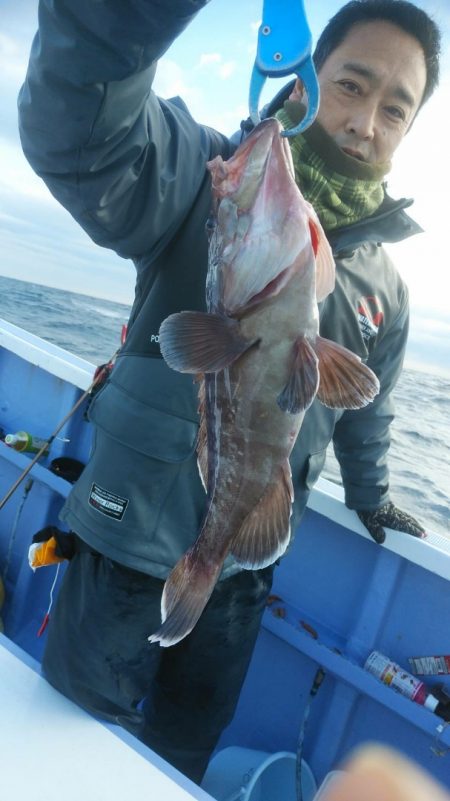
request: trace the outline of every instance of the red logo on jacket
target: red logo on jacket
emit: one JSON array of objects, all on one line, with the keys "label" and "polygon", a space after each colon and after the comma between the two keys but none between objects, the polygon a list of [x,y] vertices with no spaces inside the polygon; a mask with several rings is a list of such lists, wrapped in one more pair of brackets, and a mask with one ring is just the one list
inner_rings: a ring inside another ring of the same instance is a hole
[{"label": "red logo on jacket", "polygon": [[377,335],[380,326],[384,316],[380,300],[377,296],[368,296],[359,300],[358,305],[358,318],[359,324],[363,338],[368,340]]}]

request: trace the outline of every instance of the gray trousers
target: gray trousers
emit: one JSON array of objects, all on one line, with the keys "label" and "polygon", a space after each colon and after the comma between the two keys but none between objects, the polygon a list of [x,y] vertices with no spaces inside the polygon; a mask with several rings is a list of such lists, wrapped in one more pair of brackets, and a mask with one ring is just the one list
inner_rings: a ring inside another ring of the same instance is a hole
[{"label": "gray trousers", "polygon": [[120,724],[195,782],[200,783],[218,739],[232,718],[254,647],[267,597],[272,583],[273,566],[259,571],[243,571],[218,583],[199,621],[191,634],[178,644],[169,648],[149,643],[147,638],[160,625],[160,602],[164,581],[125,567],[99,554],[82,549],[70,561],[51,615],[43,664],[44,675],[53,686],[98,718]]}]

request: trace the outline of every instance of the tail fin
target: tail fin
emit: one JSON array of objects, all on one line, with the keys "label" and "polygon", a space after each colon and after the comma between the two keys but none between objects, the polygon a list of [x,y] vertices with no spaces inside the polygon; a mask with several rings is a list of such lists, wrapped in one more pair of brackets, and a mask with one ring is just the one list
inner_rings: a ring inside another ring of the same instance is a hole
[{"label": "tail fin", "polygon": [[179,642],[190,633],[195,626],[205,607],[214,588],[224,560],[205,563],[200,557],[199,550],[193,547],[179,561],[173,569],[165,583],[161,603],[162,624],[158,630],[148,638],[151,643],[159,642],[162,647],[169,647]]}]

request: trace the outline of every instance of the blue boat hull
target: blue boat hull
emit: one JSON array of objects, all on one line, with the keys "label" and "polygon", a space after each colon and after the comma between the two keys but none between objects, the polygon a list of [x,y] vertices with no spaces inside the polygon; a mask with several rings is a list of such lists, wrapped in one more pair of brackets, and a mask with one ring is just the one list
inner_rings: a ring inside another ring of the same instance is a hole
[{"label": "blue boat hull", "polygon": [[[362,667],[371,650],[381,651],[408,669],[409,657],[449,653],[448,622],[450,618],[450,541],[436,534],[423,541],[389,531],[384,547],[376,545],[365,532],[356,515],[345,508],[340,488],[320,479],[292,546],[277,568],[272,601],[265,614],[258,642],[234,720],[222,737],[219,748],[237,745],[267,752],[295,751],[312,684],[318,667],[322,667],[326,676],[311,705],[302,752],[319,784],[355,747],[370,740],[390,745],[414,759],[450,789],[450,730],[438,716],[380,683]],[[7,595],[2,612],[6,636],[39,662],[46,637],[37,635],[48,608],[55,567],[30,571],[27,556],[33,534],[48,524],[59,525],[58,514],[72,485],[49,470],[52,460],[63,455],[87,462],[92,434],[81,407],[67,422],[52,445],[50,455],[39,461],[0,511],[0,561]],[[24,429],[47,438],[88,386],[92,378],[93,366],[0,320],[0,380],[3,387],[0,424],[5,431]],[[30,462],[30,455],[19,454],[0,442],[0,498],[4,495]],[[450,691],[450,677],[430,677],[430,685],[441,683]]]}]

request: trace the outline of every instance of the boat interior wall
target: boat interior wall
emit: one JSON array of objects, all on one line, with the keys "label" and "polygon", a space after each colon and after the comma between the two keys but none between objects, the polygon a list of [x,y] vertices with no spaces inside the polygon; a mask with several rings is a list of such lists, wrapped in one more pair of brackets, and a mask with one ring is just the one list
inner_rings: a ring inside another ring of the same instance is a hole
[{"label": "boat interior wall", "polygon": [[[39,570],[34,574],[29,567],[27,557],[33,534],[48,525],[61,526],[58,519],[59,512],[71,488],[71,484],[50,471],[51,462],[58,457],[70,457],[86,463],[91,445],[91,427],[84,417],[85,403],[69,419],[51,445],[49,454],[41,458],[0,511],[0,574],[5,585],[6,600],[1,614],[8,636],[34,656],[40,659],[43,643],[36,635],[49,604],[50,592],[54,577],[54,569]],[[6,433],[25,430],[40,438],[48,438],[82,394],[82,389],[91,383],[94,367],[87,362],[78,359],[78,370],[72,383],[68,381],[71,354],[7,324],[5,337],[3,322],[0,328],[0,342],[13,345],[15,349],[0,347],[0,427]],[[17,452],[0,441],[0,501],[29,464],[34,454]],[[85,372],[84,380],[80,380],[81,366]],[[68,376],[63,377],[63,367]]]},{"label": "boat interior wall", "polygon": [[[321,687],[311,706],[303,754],[319,783],[328,771],[338,766],[352,748],[364,741],[376,740],[401,750],[428,769],[446,785],[450,787],[450,726],[434,713],[393,691],[367,672],[363,666],[371,651],[378,650],[408,669],[408,657],[442,653],[448,645],[448,621],[450,617],[450,593],[445,579],[354,533],[310,509],[303,520],[292,547],[276,571],[271,604],[265,612],[262,629],[234,720],[222,738],[219,748],[234,744],[270,751],[284,750],[295,751],[301,722],[317,667],[322,666],[326,675]],[[425,677],[430,685],[441,684],[450,692],[450,676]]]}]

